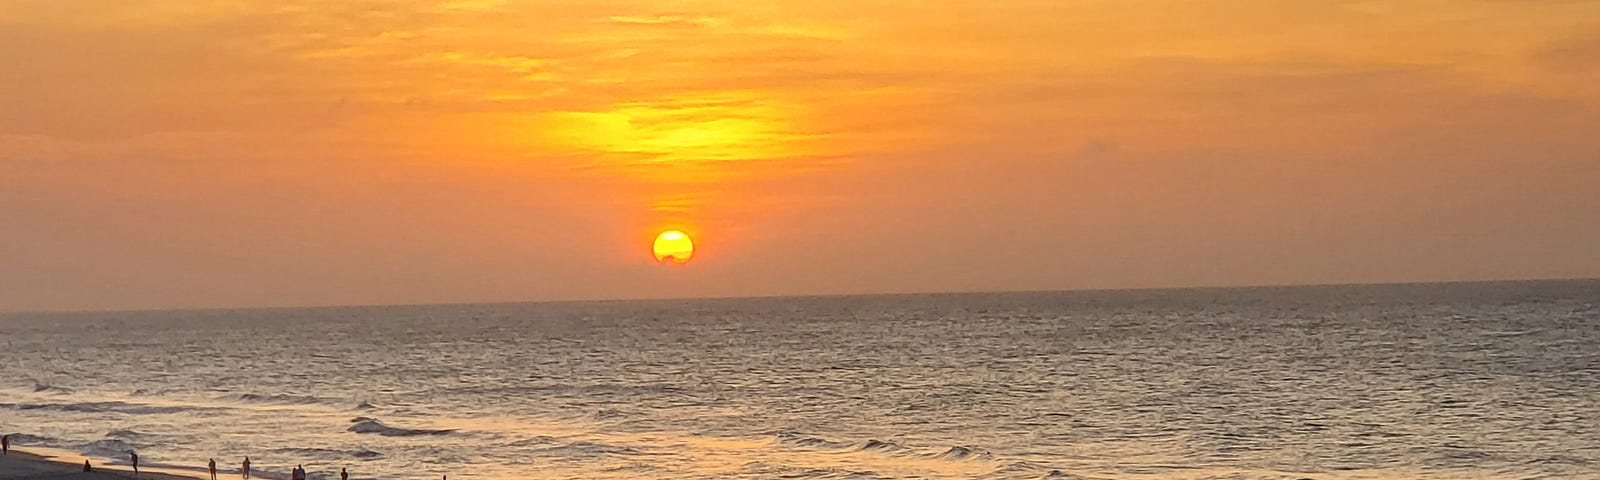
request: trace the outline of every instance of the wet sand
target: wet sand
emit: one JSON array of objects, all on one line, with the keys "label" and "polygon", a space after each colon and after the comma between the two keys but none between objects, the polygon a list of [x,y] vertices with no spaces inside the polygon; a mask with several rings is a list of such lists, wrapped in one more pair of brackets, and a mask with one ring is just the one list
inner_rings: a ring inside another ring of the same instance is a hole
[{"label": "wet sand", "polygon": [[0,456],[0,480],[44,480],[48,479],[95,480],[131,480],[136,478],[140,480],[195,480],[196,476],[186,476],[163,472],[143,471],[136,476],[129,467],[118,465],[103,465],[91,463],[93,470],[89,472],[82,472],[82,458],[73,463],[67,459],[48,458],[37,454],[21,452],[13,448],[8,455]]}]

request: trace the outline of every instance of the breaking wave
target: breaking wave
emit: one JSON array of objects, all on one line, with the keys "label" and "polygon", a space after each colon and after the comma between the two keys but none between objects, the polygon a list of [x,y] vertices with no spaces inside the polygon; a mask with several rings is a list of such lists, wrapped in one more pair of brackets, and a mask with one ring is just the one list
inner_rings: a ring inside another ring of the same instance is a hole
[{"label": "breaking wave", "polygon": [[89,456],[116,459],[125,457],[128,452],[137,450],[136,446],[129,442],[119,439],[103,439],[83,444],[77,445],[71,449]]},{"label": "breaking wave", "polygon": [[456,429],[422,429],[404,428],[389,426],[374,418],[366,417],[358,417],[351,420],[353,424],[346,430],[360,434],[375,434],[394,437],[405,436],[444,435],[454,433]]},{"label": "breaking wave", "polygon": [[851,443],[833,441],[822,438],[802,435],[797,433],[789,432],[783,432],[778,434],[778,443],[782,445],[824,449],[842,449],[850,447]]},{"label": "breaking wave", "polygon": [[926,458],[957,461],[968,460],[991,460],[994,456],[988,451],[966,446],[954,446],[937,453],[922,451],[893,442],[873,439],[860,444],[830,440],[823,438],[803,435],[793,432],[779,432],[777,436],[779,445],[798,447],[833,450],[851,449],[864,452],[873,452],[901,456],[918,456]]},{"label": "breaking wave", "polygon": [[944,452],[934,455],[933,458],[948,460],[962,460],[977,459],[984,460],[992,458],[991,454],[985,451],[979,451],[968,447],[958,446],[950,448]]},{"label": "breaking wave", "polygon": [[113,439],[118,439],[128,441],[137,441],[148,438],[151,435],[144,433],[129,429],[120,429],[116,430],[113,430],[105,434],[105,437]]},{"label": "breaking wave", "polygon": [[873,439],[866,442],[856,449],[858,450],[867,451],[889,452],[900,450],[904,447],[898,444],[890,442]]},{"label": "breaking wave", "polygon": [[47,393],[70,394],[76,391],[70,388],[56,386],[40,382],[35,382],[33,389],[34,392],[39,393]]},{"label": "breaking wave", "polygon": [[10,433],[11,443],[18,445],[26,445],[49,446],[54,445],[57,439],[47,436],[33,435],[22,433]]}]

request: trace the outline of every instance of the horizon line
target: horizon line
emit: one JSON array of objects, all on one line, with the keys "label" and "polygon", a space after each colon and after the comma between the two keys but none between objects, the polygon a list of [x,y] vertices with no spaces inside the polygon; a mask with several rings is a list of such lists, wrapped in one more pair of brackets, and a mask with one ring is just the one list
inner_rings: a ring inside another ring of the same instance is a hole
[{"label": "horizon line", "polygon": [[1048,293],[1135,292],[1179,291],[1188,290],[1235,290],[1277,288],[1308,288],[1331,287],[1428,285],[1600,281],[1600,277],[1539,277],[1533,278],[1472,279],[1450,280],[1414,280],[1359,282],[1228,284],[1170,286],[1120,287],[1050,289],[873,292],[710,296],[696,297],[658,297],[590,298],[541,300],[498,300],[427,303],[284,305],[228,306],[203,306],[160,308],[139,308],[0,310],[0,316],[37,314],[48,315],[94,313],[208,312],[238,310],[354,309],[390,307],[439,307],[485,305],[527,305],[641,302],[828,298],[837,297],[955,296],[960,295]]}]

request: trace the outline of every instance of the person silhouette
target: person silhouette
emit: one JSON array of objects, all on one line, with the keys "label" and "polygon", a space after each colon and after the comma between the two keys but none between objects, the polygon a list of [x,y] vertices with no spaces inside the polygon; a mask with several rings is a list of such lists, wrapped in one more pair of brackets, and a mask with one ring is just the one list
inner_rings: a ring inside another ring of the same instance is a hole
[{"label": "person silhouette", "polygon": [[346,468],[341,467],[340,475],[340,479],[343,480],[349,480],[349,476],[347,471]]},{"label": "person silhouette", "polygon": [[0,436],[0,455],[9,455],[9,434]]},{"label": "person silhouette", "polygon": [[91,472],[92,470],[91,466],[90,461],[86,459],[84,462],[83,467],[83,472]]},{"label": "person silhouette", "polygon": [[214,459],[208,459],[208,467],[210,475],[211,480],[217,480],[217,472],[216,463]]},{"label": "person silhouette", "polygon": [[247,455],[243,460],[242,467],[241,471],[243,479],[248,480],[251,478],[251,464],[250,459]]},{"label": "person silhouette", "polygon": [[138,455],[134,452],[130,451],[130,456],[133,469],[136,477],[139,475],[139,459]]}]

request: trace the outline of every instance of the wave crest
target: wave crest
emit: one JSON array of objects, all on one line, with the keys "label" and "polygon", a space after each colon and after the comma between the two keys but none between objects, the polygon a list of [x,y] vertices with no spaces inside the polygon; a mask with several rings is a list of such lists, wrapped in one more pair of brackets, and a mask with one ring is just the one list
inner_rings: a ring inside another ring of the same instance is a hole
[{"label": "wave crest", "polygon": [[868,451],[878,451],[882,452],[895,451],[904,448],[896,443],[871,439],[860,446],[857,450]]},{"label": "wave crest", "polygon": [[10,434],[11,442],[16,445],[25,445],[48,446],[52,445],[58,440],[53,437],[34,435],[23,433],[15,433]]},{"label": "wave crest", "polygon": [[134,444],[118,439],[104,439],[80,445],[73,449],[86,455],[94,457],[109,458],[124,458],[128,452],[137,450]]},{"label": "wave crest", "polygon": [[36,381],[34,386],[33,391],[37,393],[47,393],[68,394],[75,393],[75,390],[69,388],[56,386],[46,383]]},{"label": "wave crest", "polygon": [[421,429],[392,427],[374,418],[366,417],[358,417],[352,420],[353,424],[346,430],[360,434],[376,434],[384,436],[413,436],[436,435],[447,435],[457,431],[453,429]]},{"label": "wave crest", "polygon": [[933,458],[948,460],[990,459],[992,456],[989,452],[977,450],[968,447],[960,446],[954,446],[944,452],[934,455]]},{"label": "wave crest", "polygon": [[832,441],[824,438],[808,436],[793,432],[782,432],[777,435],[779,444],[790,446],[825,449],[841,449],[849,447],[851,444],[847,442]]}]

